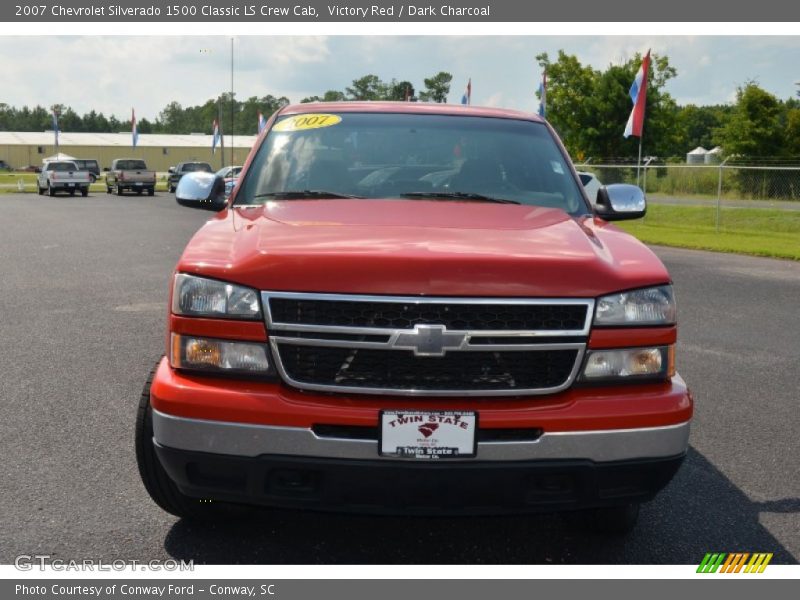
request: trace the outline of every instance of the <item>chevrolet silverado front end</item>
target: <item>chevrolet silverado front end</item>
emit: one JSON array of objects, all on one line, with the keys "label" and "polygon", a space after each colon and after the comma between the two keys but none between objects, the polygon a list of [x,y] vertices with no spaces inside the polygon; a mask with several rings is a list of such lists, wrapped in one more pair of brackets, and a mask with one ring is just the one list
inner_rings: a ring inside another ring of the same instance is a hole
[{"label": "chevrolet silverado front end", "polygon": [[178,516],[208,515],[208,501],[382,514],[487,514],[581,510],[606,530],[627,530],[635,523],[639,504],[652,498],[674,476],[687,450],[693,398],[675,369],[676,306],[669,274],[651,250],[607,221],[643,215],[645,198],[633,185],[602,188],[593,210],[554,131],[536,116],[501,110],[404,103],[343,103],[287,107],[274,116],[252,151],[233,196],[225,200],[223,180],[202,174],[184,178],[175,193],[179,202],[220,211],[192,238],[177,267],[171,293],[166,356],[159,362],[143,392],[137,424],[137,455],[144,484],[159,506]]}]

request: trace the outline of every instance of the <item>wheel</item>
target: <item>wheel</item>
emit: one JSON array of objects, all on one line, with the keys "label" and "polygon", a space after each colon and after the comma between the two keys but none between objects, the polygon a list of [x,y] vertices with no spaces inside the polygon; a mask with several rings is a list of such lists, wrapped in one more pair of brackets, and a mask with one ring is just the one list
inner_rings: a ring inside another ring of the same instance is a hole
[{"label": "wheel", "polygon": [[123,196],[124,191],[122,186],[118,185],[117,184],[116,191],[117,195],[119,196]]},{"label": "wheel", "polygon": [[37,184],[37,191],[38,195],[43,195],[44,193],[44,188],[42,188],[38,185],[38,181]]},{"label": "wheel", "polygon": [[51,187],[49,183],[48,184],[47,188],[48,194],[49,196],[54,197],[56,194],[55,190]]},{"label": "wheel", "polygon": [[111,194],[112,192],[112,187],[108,185],[106,187],[106,193]]},{"label": "wheel", "polygon": [[141,195],[143,191],[140,187],[139,189],[136,190],[136,194],[139,195]]},{"label": "wheel", "polygon": [[150,403],[150,389],[153,378],[158,367],[158,362],[149,373],[139,400],[135,431],[135,445],[137,464],[143,484],[153,501],[164,510],[178,517],[196,519],[208,519],[220,515],[215,505],[204,503],[199,499],[192,498],[180,492],[177,487],[169,477],[157,457],[153,443],[152,410]]},{"label": "wheel", "polygon": [[89,192],[88,188],[83,188],[85,189],[81,189],[81,193],[82,197],[87,197]]},{"label": "wheel", "polygon": [[609,535],[624,535],[630,533],[634,528],[638,520],[640,509],[640,503],[632,503],[620,505],[566,513],[563,515],[569,525],[581,529]]},{"label": "wheel", "polygon": [[74,197],[75,195],[75,191],[76,190],[72,189],[70,190],[69,191],[69,195]]},{"label": "wheel", "polygon": [[148,188],[148,196],[154,196],[155,191],[154,188]]},{"label": "wheel", "polygon": [[176,188],[169,183],[168,184],[168,190],[170,193],[174,193]]}]

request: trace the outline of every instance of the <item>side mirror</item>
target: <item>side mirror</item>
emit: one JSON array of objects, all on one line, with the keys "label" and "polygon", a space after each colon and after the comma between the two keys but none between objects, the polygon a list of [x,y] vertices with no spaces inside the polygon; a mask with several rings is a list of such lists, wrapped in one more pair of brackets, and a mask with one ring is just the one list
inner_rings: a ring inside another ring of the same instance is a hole
[{"label": "side mirror", "polygon": [[646,201],[644,193],[638,186],[627,184],[613,184],[601,187],[598,191],[595,207],[595,214],[607,221],[611,221],[635,219],[643,217],[646,212]]},{"label": "side mirror", "polygon": [[173,167],[169,167],[167,172],[171,174],[175,172],[175,168]]},{"label": "side mirror", "polygon": [[202,172],[193,172],[182,177],[176,189],[176,200],[178,204],[188,207],[214,211],[219,211],[227,207],[227,199],[225,195],[225,184],[224,179],[213,174]]}]

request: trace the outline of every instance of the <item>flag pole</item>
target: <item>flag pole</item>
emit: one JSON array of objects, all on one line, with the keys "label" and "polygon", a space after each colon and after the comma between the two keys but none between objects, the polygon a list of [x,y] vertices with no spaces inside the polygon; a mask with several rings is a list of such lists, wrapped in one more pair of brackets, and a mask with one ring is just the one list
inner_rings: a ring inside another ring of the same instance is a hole
[{"label": "flag pole", "polygon": [[637,186],[639,186],[640,178],[640,169],[642,158],[642,148],[643,132],[642,128],[642,134],[640,137],[638,154],[637,169]]},{"label": "flag pole", "polygon": [[218,126],[220,130],[221,163],[221,168],[225,167],[225,154],[224,133],[222,129],[222,95],[218,99]]},{"label": "flag pole", "polygon": [[235,164],[235,159],[234,128],[235,128],[234,121],[235,102],[234,97],[234,38],[231,36],[231,115],[231,129],[230,162],[231,165]]}]

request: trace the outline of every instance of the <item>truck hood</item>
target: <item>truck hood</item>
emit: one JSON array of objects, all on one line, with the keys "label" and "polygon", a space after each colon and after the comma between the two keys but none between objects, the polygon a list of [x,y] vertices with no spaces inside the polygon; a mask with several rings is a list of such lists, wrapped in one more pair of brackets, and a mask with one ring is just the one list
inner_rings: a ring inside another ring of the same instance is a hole
[{"label": "truck hood", "polygon": [[204,275],[267,290],[372,294],[513,297],[591,297],[622,290],[670,282],[669,275],[657,257],[635,238],[601,220],[588,217],[574,218],[559,209],[466,202],[403,200],[293,200],[270,202],[263,206],[226,209],[204,225],[191,239],[178,265],[178,271]]}]

